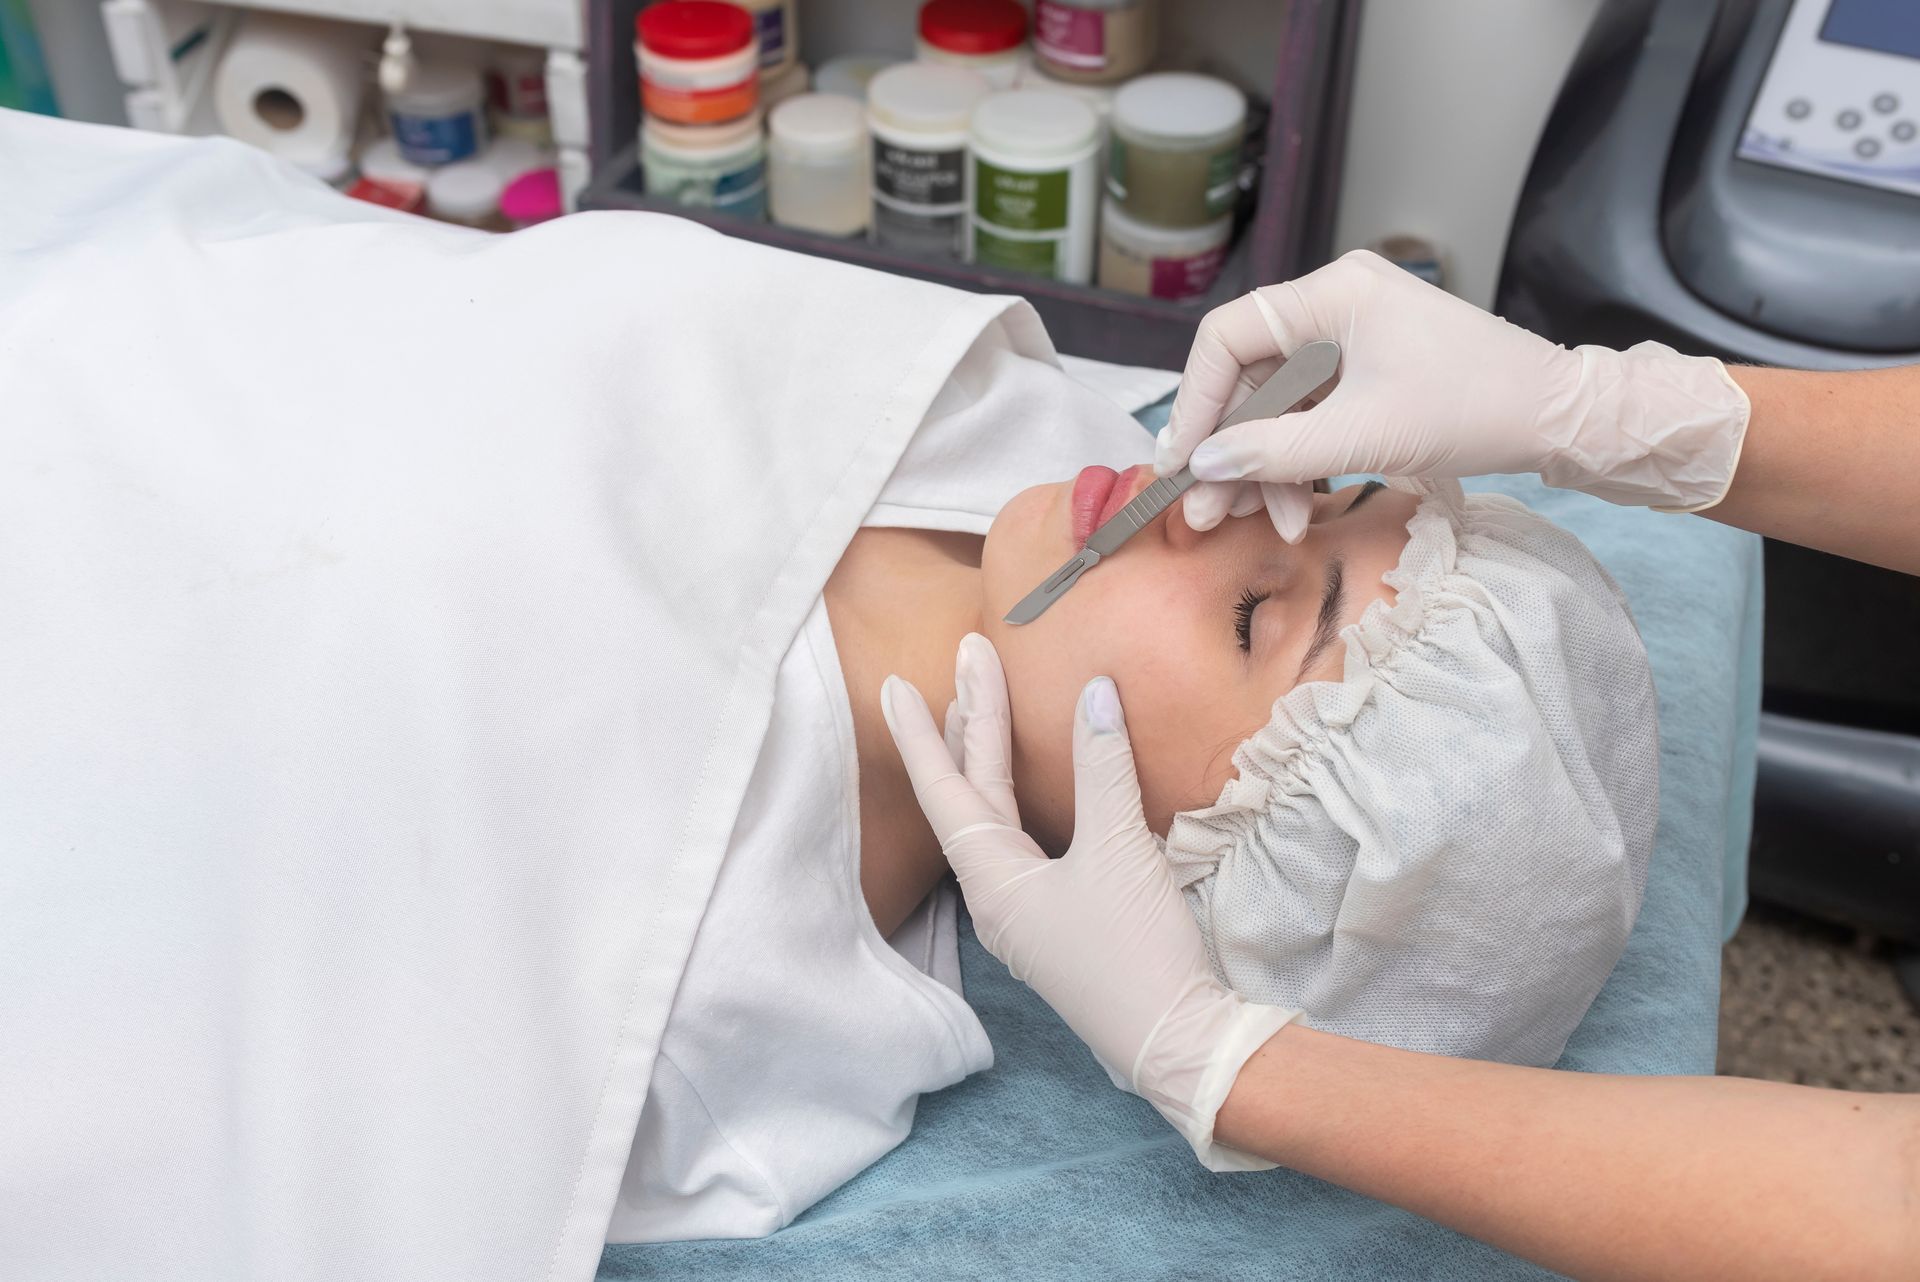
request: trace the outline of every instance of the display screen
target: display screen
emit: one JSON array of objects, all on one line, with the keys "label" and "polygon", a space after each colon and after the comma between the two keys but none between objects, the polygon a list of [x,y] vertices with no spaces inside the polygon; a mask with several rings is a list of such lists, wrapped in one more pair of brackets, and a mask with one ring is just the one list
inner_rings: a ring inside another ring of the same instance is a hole
[{"label": "display screen", "polygon": [[1820,39],[1827,42],[1913,58],[1920,59],[1920,4],[1913,0],[1833,0],[1820,32]]}]

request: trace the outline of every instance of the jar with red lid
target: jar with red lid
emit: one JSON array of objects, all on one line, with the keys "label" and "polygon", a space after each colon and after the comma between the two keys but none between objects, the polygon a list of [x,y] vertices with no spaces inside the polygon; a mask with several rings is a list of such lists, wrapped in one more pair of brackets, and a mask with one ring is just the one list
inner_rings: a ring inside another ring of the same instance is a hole
[{"label": "jar with red lid", "polygon": [[757,106],[760,53],[753,17],[745,8],[719,0],[662,0],[643,9],[636,18],[636,46],[643,109],[651,116],[676,124],[714,124],[740,119]]},{"label": "jar with red lid", "polygon": [[920,10],[916,48],[918,60],[966,67],[984,75],[993,89],[1011,89],[1029,58],[1026,45],[1028,22],[1026,9],[1016,0],[927,0]]}]

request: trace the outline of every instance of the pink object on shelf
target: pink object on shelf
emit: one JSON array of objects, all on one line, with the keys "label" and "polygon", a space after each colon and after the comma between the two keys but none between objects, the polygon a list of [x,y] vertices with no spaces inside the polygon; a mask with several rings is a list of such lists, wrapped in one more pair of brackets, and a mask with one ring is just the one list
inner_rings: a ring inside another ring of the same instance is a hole
[{"label": "pink object on shelf", "polygon": [[516,230],[559,217],[563,210],[556,169],[544,168],[524,173],[508,184],[501,197],[500,212]]}]

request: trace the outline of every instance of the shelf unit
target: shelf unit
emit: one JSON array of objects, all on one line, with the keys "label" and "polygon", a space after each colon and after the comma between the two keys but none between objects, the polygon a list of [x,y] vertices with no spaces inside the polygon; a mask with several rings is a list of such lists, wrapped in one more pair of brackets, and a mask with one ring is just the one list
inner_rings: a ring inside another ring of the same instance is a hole
[{"label": "shelf unit", "polygon": [[245,9],[271,10],[365,25],[382,30],[398,23],[415,32],[530,46],[545,49],[548,102],[563,192],[573,198],[586,185],[590,167],[584,0],[168,0],[103,0],[102,9],[117,72],[126,86],[129,118],[135,126],[165,132],[197,134],[216,132],[209,94],[213,68]]},{"label": "shelf unit", "polygon": [[[1180,50],[1176,65],[1201,71],[1237,70],[1231,77],[1269,104],[1259,193],[1212,292],[1204,299],[1176,304],[878,247],[862,239],[837,239],[654,199],[646,194],[637,163],[638,84],[631,48],[639,0],[591,0],[587,11],[588,93],[594,178],[580,198],[581,208],[639,210],[677,214],[747,239],[982,292],[1021,294],[1035,304],[1060,350],[1115,362],[1177,368],[1183,363],[1196,324],[1207,309],[1257,285],[1294,276],[1328,260],[1361,0],[1249,0],[1236,6],[1208,1],[1211,20],[1194,39],[1166,41]],[[816,36],[806,23],[812,9],[802,2],[801,56],[813,64],[842,52],[861,52],[899,42],[901,14],[917,7],[892,0],[846,1],[823,12]],[[1162,22],[1172,34],[1201,8],[1163,0]],[[846,39],[866,18],[892,39],[863,46]],[[1271,53],[1249,57],[1257,38]]]}]

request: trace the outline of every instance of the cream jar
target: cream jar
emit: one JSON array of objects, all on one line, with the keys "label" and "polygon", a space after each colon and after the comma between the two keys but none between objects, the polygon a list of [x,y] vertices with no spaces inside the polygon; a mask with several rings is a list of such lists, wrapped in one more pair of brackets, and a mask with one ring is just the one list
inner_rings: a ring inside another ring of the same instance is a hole
[{"label": "cream jar", "polygon": [[1232,217],[1224,217],[1215,222],[1191,228],[1165,228],[1130,218],[1110,196],[1102,209],[1098,263],[1098,284],[1104,288],[1135,295],[1182,302],[1203,297],[1212,287],[1219,274],[1231,237]]},{"label": "cream jar", "polygon": [[775,223],[835,236],[848,236],[866,230],[872,207],[870,180],[871,148],[862,106],[847,97],[807,92],[782,103],[768,115],[768,177],[771,217]]},{"label": "cream jar", "polygon": [[721,125],[689,126],[648,118],[641,128],[641,156],[644,185],[648,194],[680,205],[712,208],[758,221],[766,212],[765,148],[761,114],[757,109],[744,118]]},{"label": "cream jar", "polygon": [[969,217],[968,260],[980,266],[1040,275],[1075,283],[1088,283],[1092,277],[1099,184],[1100,123],[1094,110],[1073,96],[1044,90],[1014,90],[988,95],[973,110],[969,124]]},{"label": "cream jar", "polygon": [[958,257],[963,250],[967,227],[966,170],[969,113],[990,88],[984,76],[967,68],[915,62],[891,67],[874,76],[867,93],[866,116],[872,140],[872,217],[869,234],[875,243],[913,252]]},{"label": "cream jar", "polygon": [[1143,72],[1158,51],[1158,0],[1036,0],[1033,43],[1037,58],[1053,76],[1067,80],[1095,83],[1115,83]]},{"label": "cream jar", "polygon": [[1012,89],[1028,59],[1026,41],[1028,24],[1026,10],[1015,0],[927,0],[919,12],[916,56],[920,61],[966,67],[982,73],[994,89]]},{"label": "cream jar", "polygon": [[1214,77],[1190,73],[1161,73],[1138,78],[1122,86],[1113,99],[1107,190],[1128,216],[1165,227],[1189,227],[1209,224],[1232,211],[1237,198],[1241,146],[1245,128],[1246,98],[1237,87]]}]

